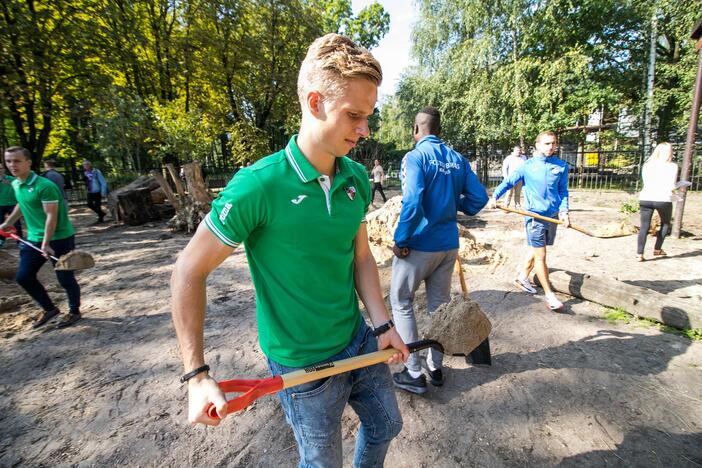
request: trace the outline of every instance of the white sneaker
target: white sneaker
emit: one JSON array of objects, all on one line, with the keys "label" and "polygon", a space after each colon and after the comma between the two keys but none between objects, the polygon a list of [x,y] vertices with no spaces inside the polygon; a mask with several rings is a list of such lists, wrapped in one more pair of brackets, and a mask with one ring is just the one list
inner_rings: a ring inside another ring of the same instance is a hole
[{"label": "white sneaker", "polygon": [[557,311],[558,312],[563,310],[564,308],[564,304],[552,293],[545,295],[545,298],[548,304],[549,309],[553,311]]},{"label": "white sneaker", "polygon": [[537,291],[531,283],[528,278],[523,278],[517,277],[514,281],[514,285],[518,287],[520,289],[528,293],[532,294],[536,294],[538,292]]}]

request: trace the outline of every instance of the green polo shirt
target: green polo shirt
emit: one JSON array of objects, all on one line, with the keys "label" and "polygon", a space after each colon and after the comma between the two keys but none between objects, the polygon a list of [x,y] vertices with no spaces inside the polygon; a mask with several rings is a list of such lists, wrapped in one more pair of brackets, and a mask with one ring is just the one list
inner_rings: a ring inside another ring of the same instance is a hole
[{"label": "green polo shirt", "polygon": [[340,352],[350,343],[362,320],[359,310],[354,281],[354,240],[370,203],[370,187],[364,167],[345,157],[337,159],[337,170],[327,194],[318,173],[301,153],[293,136],[285,149],[262,159],[253,165],[240,170],[212,204],[212,210],[205,220],[207,227],[223,243],[234,248],[243,242],[256,291],[259,340],[263,352],[272,360],[289,367],[301,367],[324,360]]},{"label": "green polo shirt", "polygon": [[15,178],[8,175],[3,176],[4,181],[0,181],[0,206],[13,206],[17,203],[11,183]]},{"label": "green polo shirt", "polygon": [[28,232],[27,239],[36,242],[43,242],[46,216],[43,205],[58,203],[58,217],[55,231],[51,240],[58,240],[67,238],[74,235],[74,229],[68,217],[66,204],[57,185],[51,181],[32,172],[25,182],[15,179],[12,184],[17,202],[24,217]]}]

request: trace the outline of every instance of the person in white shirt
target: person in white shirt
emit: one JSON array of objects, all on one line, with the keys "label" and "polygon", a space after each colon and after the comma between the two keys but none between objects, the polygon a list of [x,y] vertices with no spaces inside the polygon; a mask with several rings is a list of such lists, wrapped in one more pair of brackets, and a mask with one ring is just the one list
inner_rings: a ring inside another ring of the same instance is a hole
[{"label": "person in white shirt", "polygon": [[678,172],[678,165],[672,161],[673,153],[671,143],[664,142],[657,145],[653,152],[642,168],[643,187],[639,196],[641,227],[638,235],[637,252],[637,261],[644,261],[644,248],[654,210],[658,212],[661,221],[661,225],[657,234],[653,252],[653,257],[667,255],[662,249],[663,242],[670,229],[670,224],[672,213],[672,204],[673,190],[675,189]]},{"label": "person in white shirt", "polygon": [[371,172],[373,179],[372,197],[371,199],[372,203],[374,200],[376,191],[379,191],[384,203],[386,202],[386,197],[383,191],[382,184],[384,181],[384,171],[377,158],[374,162],[374,166]]},{"label": "person in white shirt", "polygon": [[[519,167],[523,165],[526,160],[526,156],[522,154],[520,146],[514,146],[512,153],[504,159],[502,167],[502,173],[503,179],[507,179],[511,173],[515,171]],[[516,208],[521,208],[521,196],[522,182],[518,182],[508,192],[506,197],[505,206],[509,206],[514,195],[514,204]]]}]

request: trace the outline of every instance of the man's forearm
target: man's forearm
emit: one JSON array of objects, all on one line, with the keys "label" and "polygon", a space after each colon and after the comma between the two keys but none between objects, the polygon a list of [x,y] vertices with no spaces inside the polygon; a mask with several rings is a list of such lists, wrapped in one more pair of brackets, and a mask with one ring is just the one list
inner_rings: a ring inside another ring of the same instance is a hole
[{"label": "man's forearm", "polygon": [[57,216],[53,213],[47,213],[46,218],[44,230],[44,234],[43,243],[44,245],[48,245],[54,235],[57,223]]},{"label": "man's forearm", "polygon": [[378,271],[373,256],[370,255],[362,259],[356,260],[354,276],[357,292],[368,312],[374,328],[387,322],[390,318],[385,305],[381,291]]},{"label": "man's forearm", "polygon": [[14,209],[13,210],[9,216],[4,220],[0,220],[0,224],[5,224],[9,226],[13,225],[19,220],[22,215],[19,205],[15,205]]},{"label": "man's forearm", "polygon": [[193,277],[192,273],[187,271],[187,267],[177,263],[174,269],[171,280],[172,308],[172,317],[177,335],[184,368],[188,372],[204,364],[203,338],[204,321],[206,302],[206,278]]}]

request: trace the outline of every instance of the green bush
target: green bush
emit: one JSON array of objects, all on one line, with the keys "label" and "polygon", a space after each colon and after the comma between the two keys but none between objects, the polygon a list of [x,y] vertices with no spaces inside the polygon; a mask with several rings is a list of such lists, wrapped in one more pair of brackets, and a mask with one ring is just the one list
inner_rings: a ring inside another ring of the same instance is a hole
[{"label": "green bush", "polygon": [[639,212],[639,205],[638,201],[626,201],[628,202],[623,202],[620,206],[619,211],[625,214],[635,213]]}]

